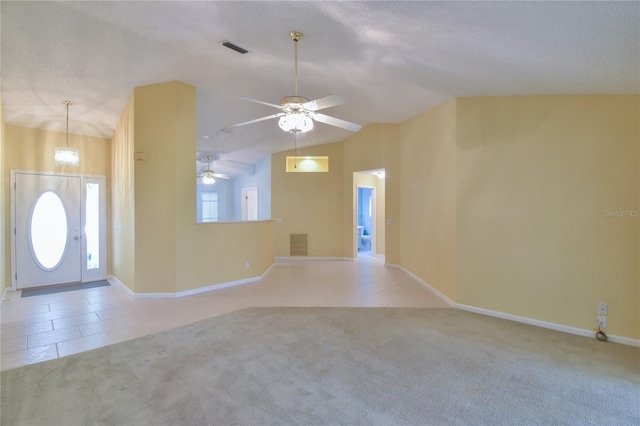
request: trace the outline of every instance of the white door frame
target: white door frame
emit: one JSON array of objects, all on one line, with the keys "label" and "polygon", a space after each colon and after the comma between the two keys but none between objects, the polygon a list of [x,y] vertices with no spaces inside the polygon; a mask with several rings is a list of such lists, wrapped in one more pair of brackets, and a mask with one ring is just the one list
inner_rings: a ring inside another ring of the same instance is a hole
[{"label": "white door frame", "polygon": [[[242,188],[241,193],[242,221],[250,220],[258,220],[259,203],[259,198],[258,187],[249,187],[245,188]],[[255,193],[255,197],[256,215],[255,219],[248,219],[248,209],[247,194],[251,192]]]},{"label": "white door frame", "polygon": [[[17,288],[16,274],[17,272],[16,249],[16,174],[43,175],[65,177],[81,177],[81,214],[82,246],[81,260],[82,282],[98,280],[107,278],[107,247],[106,243],[107,239],[106,226],[107,222],[106,215],[106,177],[94,175],[78,174],[24,170],[10,170],[10,220],[11,260],[11,290],[16,292]],[[101,189],[100,194],[100,215],[101,219],[99,224],[100,228],[99,234],[100,242],[100,256],[99,261],[100,267],[96,269],[88,270],[86,264],[86,239],[84,234],[84,230],[86,226],[86,191],[86,183],[98,183]]]}]

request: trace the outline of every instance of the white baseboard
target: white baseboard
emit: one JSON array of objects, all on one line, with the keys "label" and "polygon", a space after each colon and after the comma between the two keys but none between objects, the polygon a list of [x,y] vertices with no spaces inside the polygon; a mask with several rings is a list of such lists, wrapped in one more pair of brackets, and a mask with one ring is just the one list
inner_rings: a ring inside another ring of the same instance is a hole
[{"label": "white baseboard", "polygon": [[261,279],[264,279],[268,273],[270,273],[273,268],[274,268],[275,264],[275,262],[273,262],[261,276]]},{"label": "white baseboard", "polygon": [[455,307],[455,302],[438,290],[407,269],[400,265],[388,263],[385,263],[385,266],[402,270],[404,272],[433,293],[445,302],[452,307]]},{"label": "white baseboard", "polygon": [[[595,330],[582,329],[544,321],[519,316],[467,305],[456,303],[408,270],[400,265],[395,264],[385,263],[385,266],[402,270],[421,284],[433,292],[452,307],[476,313],[495,317],[514,321],[545,328],[577,335],[594,338],[595,334]],[[636,347],[640,347],[640,340],[615,335],[607,334],[608,341]]]},{"label": "white baseboard", "polygon": [[262,276],[258,276],[224,283],[222,283],[193,289],[179,292],[175,293],[173,297],[182,297],[201,293],[211,291],[222,289],[235,286],[257,282],[262,281]]},{"label": "white baseboard", "polygon": [[[455,304],[455,307],[459,309],[484,315],[505,319],[536,326],[581,336],[590,337],[594,338],[595,334],[594,330],[583,329],[534,319],[490,310],[462,304]],[[636,347],[640,347],[640,340],[608,334],[607,333],[608,341]]]},{"label": "white baseboard", "polygon": [[[385,266],[402,270],[423,286],[431,291],[452,307],[467,311],[498,318],[505,319],[527,324],[549,329],[586,337],[594,337],[595,331],[553,323],[482,308],[456,303],[442,293],[402,266],[385,262]],[[115,277],[111,275],[107,277],[108,281],[123,288],[134,298],[174,298],[246,284],[261,281],[271,270],[275,266],[275,262],[260,276],[194,289],[176,293],[135,293]],[[635,347],[640,347],[640,340],[615,335],[607,334],[608,341]],[[350,258],[324,258],[276,257],[274,260],[354,260]],[[12,288],[8,287],[3,291],[2,300],[6,297],[6,293]]]},{"label": "white baseboard", "polygon": [[177,298],[226,288],[251,283],[258,282],[262,280],[266,274],[272,268],[272,264],[262,276],[252,277],[245,279],[222,283],[183,291],[174,293],[135,293],[130,288],[125,285],[114,276],[109,276],[108,281],[125,289],[132,297],[137,299],[150,298]]},{"label": "white baseboard", "polygon": [[281,260],[279,261],[286,260],[305,261],[310,260],[317,261],[346,260],[352,260],[351,258],[341,257],[320,257],[298,256],[292,256],[288,257],[284,256],[279,256],[274,258],[276,260]]},{"label": "white baseboard", "polygon": [[[305,260],[318,261],[353,261],[357,260],[357,256],[355,257],[318,257],[298,256],[294,256],[288,257],[284,256],[275,257],[275,260],[279,260],[281,261],[286,260],[307,261]],[[379,257],[384,258],[384,255],[375,255],[375,257]]]},{"label": "white baseboard", "polygon": [[107,280],[110,284],[114,284],[122,288],[133,297],[135,297],[135,293],[128,287],[117,278],[112,275],[107,276]]},{"label": "white baseboard", "polygon": [[3,302],[5,299],[7,292],[11,290],[11,286],[7,286],[9,287],[6,287],[2,294],[2,299],[1,297],[0,302]]}]

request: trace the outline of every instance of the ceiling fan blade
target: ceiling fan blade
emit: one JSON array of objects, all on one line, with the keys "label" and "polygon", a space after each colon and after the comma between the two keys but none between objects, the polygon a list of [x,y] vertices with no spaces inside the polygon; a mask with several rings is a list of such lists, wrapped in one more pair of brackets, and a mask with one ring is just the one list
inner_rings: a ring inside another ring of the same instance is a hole
[{"label": "ceiling fan blade", "polygon": [[346,102],[342,97],[332,94],[321,98],[304,103],[304,104],[301,106],[309,111],[316,111],[324,109],[343,104]]},{"label": "ceiling fan blade", "polygon": [[280,109],[282,109],[282,106],[271,103],[264,101],[258,100],[253,98],[245,97],[241,97],[239,96],[236,98],[246,100],[252,102],[261,104],[273,107]]},{"label": "ceiling fan blade", "polygon": [[213,176],[216,178],[227,179],[231,179],[231,176],[227,174],[221,173],[213,173]]},{"label": "ceiling fan blade", "polygon": [[266,120],[279,117],[285,115],[284,113],[278,113],[272,115],[244,122],[235,124],[232,126],[237,127],[255,123]]},{"label": "ceiling fan blade", "polygon": [[315,120],[320,122],[347,130],[354,132],[360,131],[361,126],[357,124],[323,114],[319,113],[310,113],[311,117]]},{"label": "ceiling fan blade", "polygon": [[[213,172],[213,177],[223,179],[231,179],[233,178],[229,175],[225,173],[217,173]],[[203,172],[199,173],[197,173],[196,177],[199,178],[203,177],[205,175],[205,171],[207,170],[203,170]]]}]

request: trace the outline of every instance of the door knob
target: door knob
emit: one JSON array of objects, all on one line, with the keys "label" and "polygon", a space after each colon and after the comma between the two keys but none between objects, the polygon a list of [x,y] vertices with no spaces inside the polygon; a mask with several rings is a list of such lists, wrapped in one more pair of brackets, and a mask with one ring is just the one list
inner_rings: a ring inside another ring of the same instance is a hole
[{"label": "door knob", "polygon": [[75,241],[76,240],[79,240],[81,238],[78,236],[74,236]]}]

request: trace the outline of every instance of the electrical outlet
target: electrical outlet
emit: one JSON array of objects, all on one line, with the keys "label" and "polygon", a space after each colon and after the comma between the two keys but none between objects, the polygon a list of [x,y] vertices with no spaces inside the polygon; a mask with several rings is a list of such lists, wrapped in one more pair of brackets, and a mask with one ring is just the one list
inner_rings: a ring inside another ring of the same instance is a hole
[{"label": "electrical outlet", "polygon": [[608,311],[607,304],[602,302],[601,301],[598,305],[598,314],[603,315],[607,315]]},{"label": "electrical outlet", "polygon": [[249,269],[250,265],[250,264],[247,260],[245,263],[245,269]]},{"label": "electrical outlet", "polygon": [[598,316],[597,319],[598,324],[601,329],[605,329],[607,326],[607,317],[603,316]]}]

